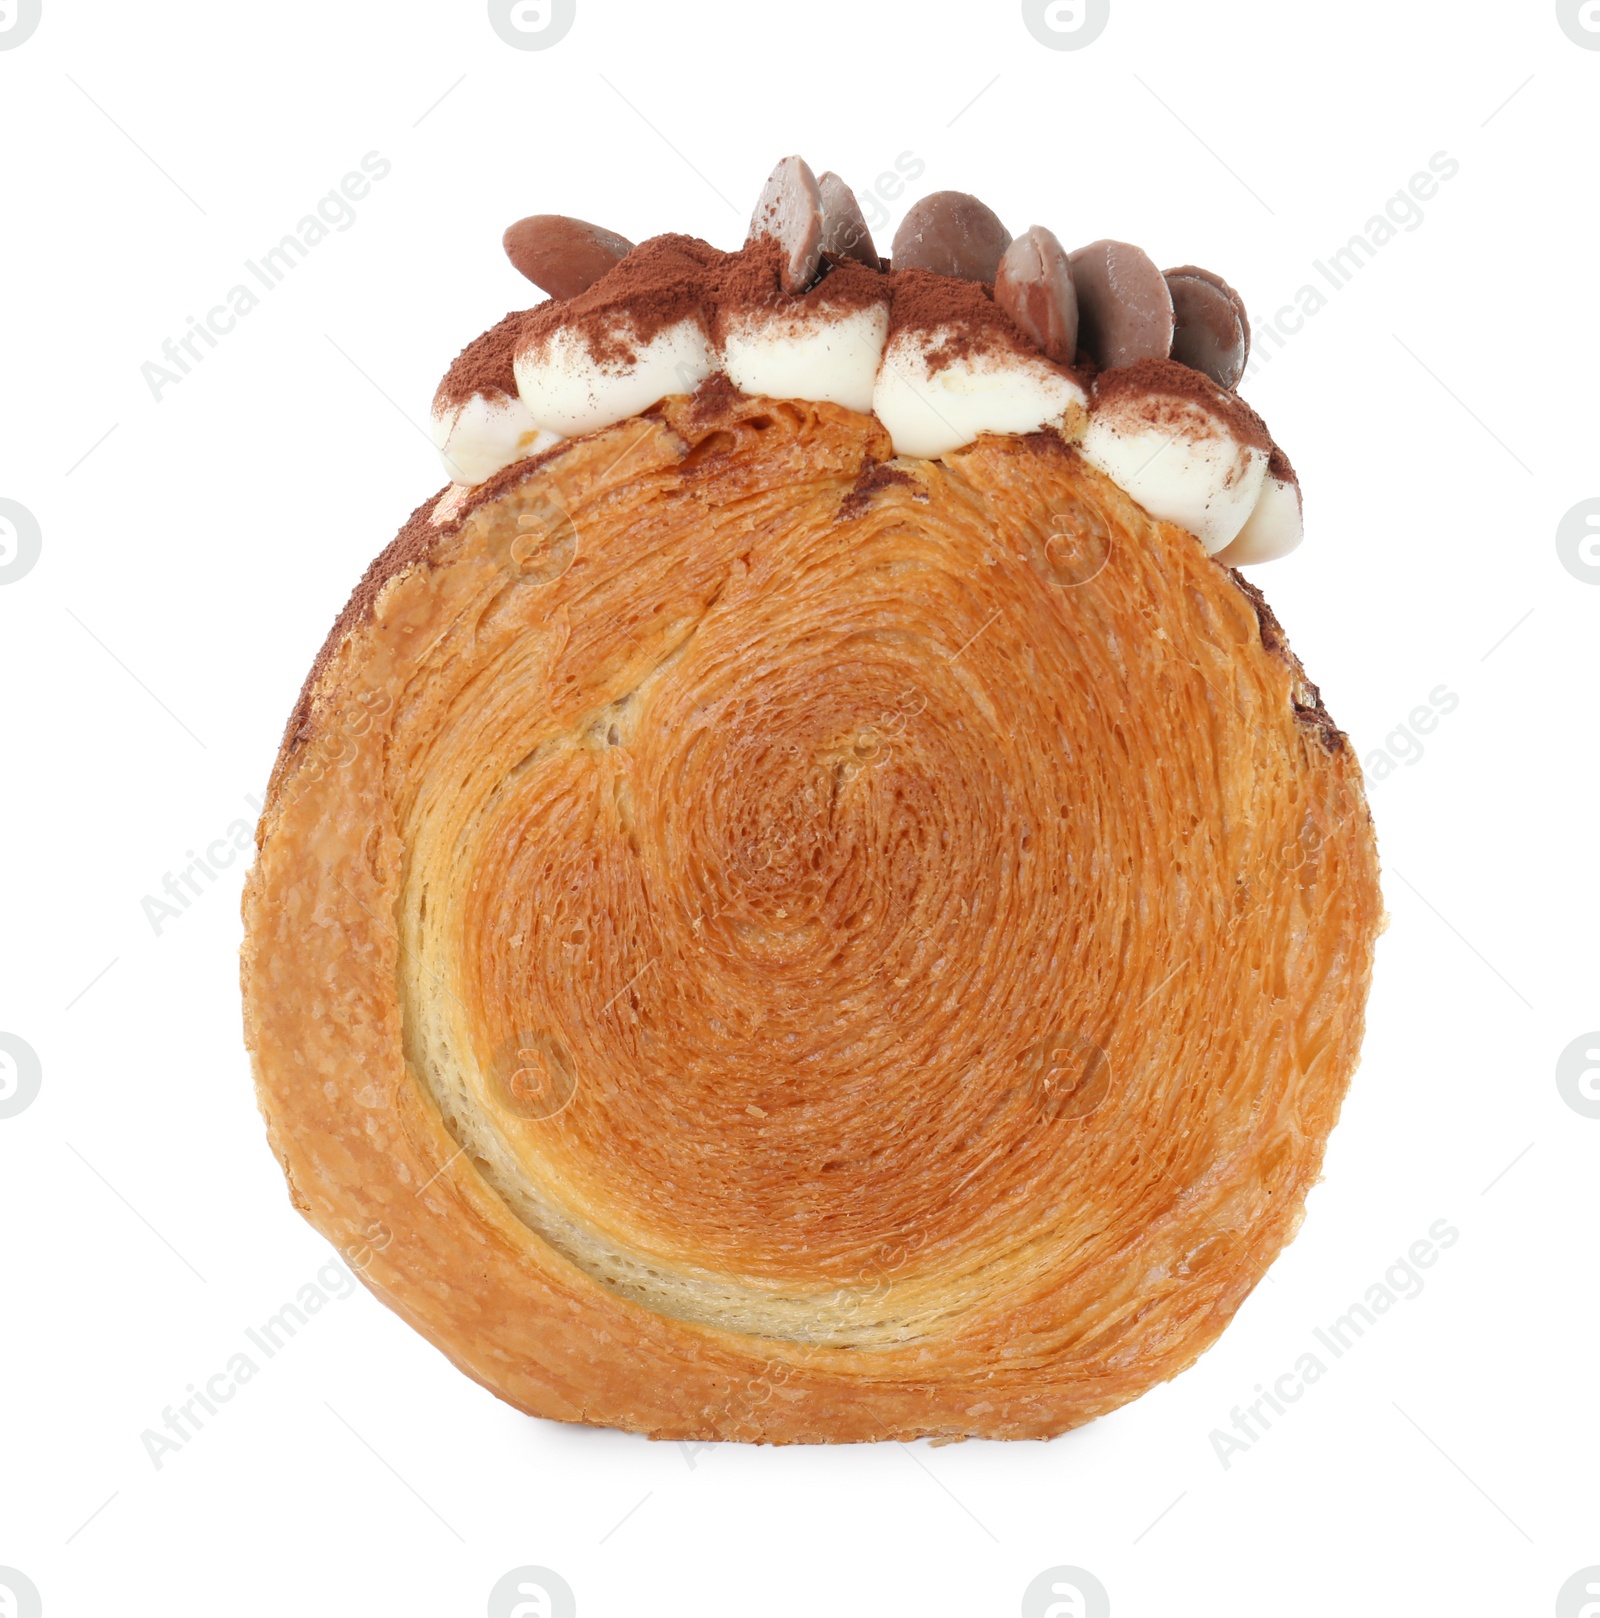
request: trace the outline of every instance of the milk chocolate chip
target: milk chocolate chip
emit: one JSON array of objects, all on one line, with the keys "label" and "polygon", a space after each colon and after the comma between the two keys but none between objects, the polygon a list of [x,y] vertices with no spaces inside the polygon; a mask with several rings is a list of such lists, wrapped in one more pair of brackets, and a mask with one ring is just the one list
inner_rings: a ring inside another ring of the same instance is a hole
[{"label": "milk chocolate chip", "polygon": [[571,298],[585,291],[632,251],[634,244],[612,232],[580,220],[556,215],[536,215],[520,220],[504,231],[503,244],[510,261],[521,274],[556,299]]},{"label": "milk chocolate chip", "polygon": [[895,270],[918,269],[993,285],[1002,256],[1012,239],[998,217],[976,197],[955,191],[940,191],[919,199],[908,211],[894,237],[891,262]]},{"label": "milk chocolate chip", "polygon": [[1078,302],[1067,254],[1054,234],[1043,227],[1034,226],[1012,241],[1001,259],[995,282],[995,302],[1051,361],[1070,366],[1076,353],[1079,323]]},{"label": "milk chocolate chip", "polygon": [[1249,351],[1250,331],[1243,300],[1224,280],[1210,272],[1191,265],[1168,270],[1165,276],[1172,299],[1176,320],[1171,358],[1202,372],[1226,389],[1234,389],[1243,374]]},{"label": "milk chocolate chip", "polygon": [[838,176],[830,171],[819,177],[818,183],[822,206],[822,252],[835,258],[858,261],[876,270],[879,266],[879,259],[868,227],[852,189]]},{"label": "milk chocolate chip", "polygon": [[822,251],[823,203],[818,181],[804,160],[794,155],[781,160],[772,172],[757,203],[747,238],[747,245],[763,237],[775,240],[783,252],[782,286],[790,294],[802,293],[816,276]]},{"label": "milk chocolate chip", "polygon": [[1070,264],[1078,299],[1080,344],[1102,369],[1120,368],[1144,359],[1166,359],[1170,356],[1175,323],[1172,297],[1162,273],[1142,250],[1128,244],[1103,239],[1071,253]]}]

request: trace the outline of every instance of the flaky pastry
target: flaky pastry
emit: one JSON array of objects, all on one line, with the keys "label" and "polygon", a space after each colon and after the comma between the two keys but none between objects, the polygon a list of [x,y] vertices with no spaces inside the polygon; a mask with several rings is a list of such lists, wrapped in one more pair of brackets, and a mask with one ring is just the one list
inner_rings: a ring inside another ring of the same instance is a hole
[{"label": "flaky pastry", "polygon": [[1355,1064],[1381,906],[1374,839],[1356,762],[1257,592],[1184,529],[1154,519],[1057,431],[985,435],[934,460],[898,456],[878,419],[828,402],[746,397],[719,378],[429,501],[368,573],[314,667],[277,758],[245,902],[244,1006],[260,1101],[295,1204],[331,1242],[360,1251],[363,1281],[473,1378],[528,1413],[676,1438],[790,1441],[1051,1436],[1110,1410],[1185,1368],[1214,1340],[1296,1228]]}]

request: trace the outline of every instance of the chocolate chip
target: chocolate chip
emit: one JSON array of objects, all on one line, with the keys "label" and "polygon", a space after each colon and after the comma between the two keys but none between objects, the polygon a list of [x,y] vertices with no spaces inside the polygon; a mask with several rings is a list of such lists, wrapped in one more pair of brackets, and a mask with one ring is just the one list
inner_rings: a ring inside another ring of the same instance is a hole
[{"label": "chocolate chip", "polygon": [[803,292],[815,277],[822,252],[823,204],[818,182],[808,165],[798,155],[783,158],[772,171],[755,208],[746,245],[764,237],[777,241],[783,253],[782,284],[785,291],[792,294]]},{"label": "chocolate chip", "polygon": [[1167,359],[1170,355],[1174,329],[1173,301],[1164,276],[1143,251],[1126,243],[1102,239],[1072,253],[1069,259],[1077,293],[1080,323],[1079,343],[1102,369],[1120,368],[1144,359]]},{"label": "chocolate chip", "polygon": [[1075,357],[1079,325],[1078,302],[1067,254],[1054,234],[1043,227],[1034,226],[1012,241],[1001,259],[995,282],[995,301],[1051,361],[1069,366]]},{"label": "chocolate chip", "polygon": [[940,191],[921,198],[909,209],[894,237],[891,259],[895,270],[918,269],[993,285],[1002,256],[1012,239],[998,217],[976,197],[955,191]]},{"label": "chocolate chip", "polygon": [[612,232],[580,220],[556,215],[536,215],[520,220],[504,231],[503,245],[509,259],[521,274],[556,299],[571,298],[585,291],[632,251],[634,244]]},{"label": "chocolate chip", "polygon": [[1243,300],[1233,288],[1213,273],[1191,265],[1168,270],[1165,275],[1174,305],[1176,325],[1171,358],[1202,372],[1226,389],[1234,389],[1243,374],[1249,351],[1250,331]]},{"label": "chocolate chip", "polygon": [[822,252],[837,259],[857,261],[877,270],[880,262],[868,227],[852,189],[838,176],[830,171],[819,177],[818,183],[822,206]]}]

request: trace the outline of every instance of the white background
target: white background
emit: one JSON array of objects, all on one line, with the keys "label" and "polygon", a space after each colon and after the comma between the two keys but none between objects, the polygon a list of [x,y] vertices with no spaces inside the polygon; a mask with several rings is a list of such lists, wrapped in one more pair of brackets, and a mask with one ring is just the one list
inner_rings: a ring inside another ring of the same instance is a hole
[{"label": "white background", "polygon": [[[1598,53],[1569,41],[1548,1],[1324,7],[1265,0],[1115,0],[1104,36],[1078,52],[1037,44],[1013,3],[773,6],[581,0],[571,34],[548,51],[511,49],[475,3],[138,5],[47,0],[37,34],[0,58],[0,493],[38,518],[41,560],[0,590],[3,755],[0,1026],[39,1053],[40,1097],[0,1130],[0,1562],[30,1576],[48,1614],[481,1614],[494,1581],[520,1563],[559,1570],[584,1614],[1012,1614],[1041,1569],[1075,1563],[1105,1583],[1114,1614],[1550,1613],[1563,1581],[1600,1558],[1594,1225],[1600,1124],[1562,1103],[1553,1074],[1562,1048],[1599,1023],[1594,710],[1600,591],[1560,564],[1556,524],[1597,488],[1594,289]],[[140,901],[252,809],[306,667],[355,578],[442,474],[421,429],[436,381],[461,345],[532,294],[499,252],[502,227],[527,212],[571,212],[639,238],[676,229],[734,247],[769,166],[791,150],[869,190],[902,152],[927,163],[915,188],[978,191],[1014,229],[1046,223],[1070,245],[1109,235],[1227,275],[1261,321],[1293,294],[1438,151],[1461,171],[1245,388],[1302,473],[1310,536],[1297,556],[1254,572],[1362,759],[1414,751],[1397,727],[1442,684],[1458,699],[1413,760],[1372,784],[1389,907],[1363,1060],[1300,1236],[1198,1366],[1119,1413],[1049,1444],[696,1450],[526,1419],[472,1384],[363,1291],[331,1304],[160,1471],[140,1439],[333,1256],[291,1209],[255,1109],[241,1040],[236,965],[243,860],[157,936]],[[372,150],[393,169],[335,234],[158,404],[139,371]],[[1417,1297],[1400,1303],[1255,1445],[1223,1467],[1209,1438],[1440,1218],[1460,1229]]]}]

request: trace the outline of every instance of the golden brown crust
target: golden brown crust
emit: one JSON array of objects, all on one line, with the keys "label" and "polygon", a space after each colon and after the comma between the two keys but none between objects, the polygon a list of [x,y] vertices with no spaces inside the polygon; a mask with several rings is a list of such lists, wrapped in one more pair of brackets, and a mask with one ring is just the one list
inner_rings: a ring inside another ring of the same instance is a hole
[{"label": "golden brown crust", "polygon": [[876,422],[830,406],[744,399],[723,389],[616,426],[503,475],[443,530],[416,524],[345,612],[284,740],[246,896],[245,1023],[270,1140],[311,1223],[340,1246],[385,1230],[362,1274],[372,1289],[479,1381],[527,1412],[672,1437],[839,1441],[927,1435],[1048,1436],[1093,1418],[1183,1369],[1215,1338],[1297,1225],[1357,1056],[1380,907],[1375,847],[1357,768],[1258,596],[1058,443],[988,437],[938,463],[896,462]]}]

